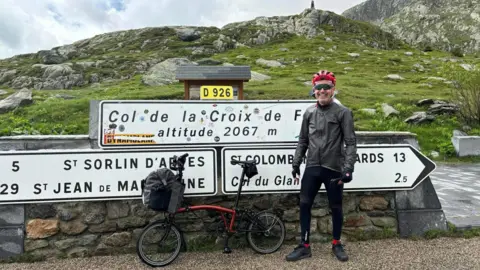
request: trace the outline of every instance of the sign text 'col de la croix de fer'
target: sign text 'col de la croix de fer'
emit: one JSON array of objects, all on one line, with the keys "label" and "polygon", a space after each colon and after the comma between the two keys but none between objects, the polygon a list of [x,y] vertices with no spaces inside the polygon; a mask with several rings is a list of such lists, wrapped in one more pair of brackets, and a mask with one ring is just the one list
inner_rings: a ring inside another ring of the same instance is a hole
[{"label": "sign text 'col de la croix de fer'", "polygon": [[141,148],[146,147],[163,147],[188,145],[193,146],[230,145],[277,143],[294,143],[298,141],[298,134],[305,110],[315,102],[311,100],[272,100],[252,101],[238,100],[200,101],[194,100],[172,101],[120,101],[100,101],[99,132],[99,147],[104,148],[127,147]]}]

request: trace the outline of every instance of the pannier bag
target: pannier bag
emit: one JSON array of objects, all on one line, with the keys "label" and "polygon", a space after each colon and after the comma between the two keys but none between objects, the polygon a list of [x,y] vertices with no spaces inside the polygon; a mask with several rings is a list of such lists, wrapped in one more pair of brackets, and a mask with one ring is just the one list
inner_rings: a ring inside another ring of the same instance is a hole
[{"label": "pannier bag", "polygon": [[142,200],[144,205],[155,211],[164,211],[174,214],[182,205],[185,188],[185,184],[178,180],[176,175],[168,168],[161,168],[150,173],[144,181],[144,186],[142,190]]}]

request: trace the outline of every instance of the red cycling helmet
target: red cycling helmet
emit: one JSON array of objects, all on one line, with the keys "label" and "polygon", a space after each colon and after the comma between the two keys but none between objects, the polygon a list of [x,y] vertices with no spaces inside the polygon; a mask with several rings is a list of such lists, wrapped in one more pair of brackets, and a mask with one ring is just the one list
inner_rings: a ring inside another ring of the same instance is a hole
[{"label": "red cycling helmet", "polygon": [[336,79],[334,73],[327,70],[320,70],[319,72],[315,73],[313,78],[312,81],[312,85],[315,85],[315,82],[322,80],[328,80],[332,82],[335,87],[336,83]]}]

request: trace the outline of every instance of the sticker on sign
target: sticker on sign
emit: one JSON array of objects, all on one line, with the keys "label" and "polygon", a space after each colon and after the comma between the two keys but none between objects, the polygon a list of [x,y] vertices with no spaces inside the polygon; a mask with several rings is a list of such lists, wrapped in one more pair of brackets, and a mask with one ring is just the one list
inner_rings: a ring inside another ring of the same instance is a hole
[{"label": "sticker on sign", "polygon": [[281,143],[292,143],[297,141],[303,114],[306,109],[315,104],[312,100],[305,101],[292,100],[274,101],[270,100],[266,101],[208,101],[187,100],[183,101],[100,101],[99,130],[99,144],[100,148],[131,147],[140,148],[151,147],[184,146],[212,146],[250,144]]},{"label": "sticker on sign", "polygon": [[[357,145],[357,155],[353,180],[349,183],[344,184],[344,191],[412,190],[437,167],[434,163],[410,145],[385,145]],[[249,180],[245,178],[241,193],[250,194],[275,193],[295,193],[300,191],[301,180],[295,180],[291,175],[295,146],[269,146],[267,147],[224,147],[222,153],[222,191],[226,194],[234,194],[238,191],[238,187],[241,169],[238,165],[231,165],[230,160],[255,160],[257,164],[258,174]],[[300,169],[302,176],[305,169],[305,160]],[[325,192],[323,184],[320,191]]]},{"label": "sticker on sign", "polygon": [[216,149],[204,148],[188,149],[182,148],[180,149],[173,149],[125,151],[79,150],[74,151],[58,150],[36,151],[20,151],[0,152],[0,204],[18,204],[53,201],[76,201],[126,199],[141,199],[141,181],[151,172],[161,167],[170,167],[174,155],[180,156],[185,153],[189,154],[186,160],[183,180],[186,185],[185,190],[185,196],[212,196],[217,194]]}]

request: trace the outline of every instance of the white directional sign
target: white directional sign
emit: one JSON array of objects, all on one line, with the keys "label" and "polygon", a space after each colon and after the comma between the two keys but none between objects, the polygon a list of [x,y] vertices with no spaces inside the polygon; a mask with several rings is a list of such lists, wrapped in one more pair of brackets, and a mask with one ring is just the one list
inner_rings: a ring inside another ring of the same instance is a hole
[{"label": "white directional sign", "polygon": [[[434,163],[410,145],[394,145],[358,145],[356,162],[352,182],[344,184],[344,191],[368,191],[391,190],[412,190],[431,173],[437,167]],[[242,188],[242,193],[249,194],[274,193],[295,193],[300,191],[301,179],[297,182],[292,176],[292,163],[295,151],[295,146],[266,146],[262,147],[224,147],[222,153],[222,191],[226,194],[233,194],[237,192],[242,169],[239,165],[231,165],[230,160],[253,160],[257,161],[258,174],[250,179],[246,179]],[[304,162],[300,167],[301,177],[305,169]],[[325,191],[323,184],[320,191]]]},{"label": "white directional sign", "polygon": [[182,148],[178,149],[138,151],[122,151],[82,150],[68,151],[64,150],[0,152],[0,204],[19,204],[52,201],[74,201],[128,199],[141,198],[141,181],[151,172],[161,167],[169,168],[174,155],[180,156],[185,153],[189,154],[186,160],[185,169],[183,173],[183,180],[186,185],[185,190],[185,196],[204,196],[215,195],[217,191],[216,153],[215,149],[189,149]]},{"label": "white directional sign", "polygon": [[101,101],[99,107],[99,148],[132,147],[139,148],[165,146],[210,146],[275,143],[292,143],[297,141],[303,114],[307,107],[315,105],[313,100],[261,101],[209,101],[184,100],[180,101]]}]

